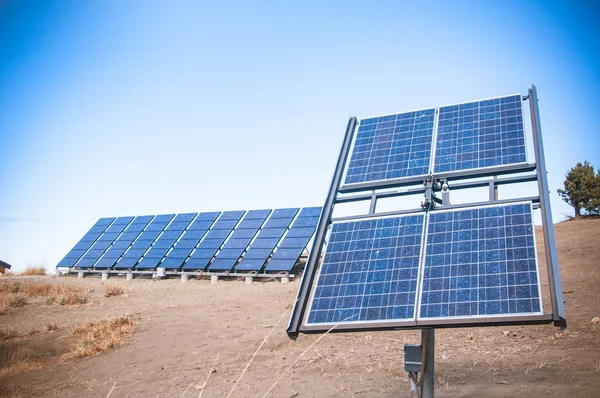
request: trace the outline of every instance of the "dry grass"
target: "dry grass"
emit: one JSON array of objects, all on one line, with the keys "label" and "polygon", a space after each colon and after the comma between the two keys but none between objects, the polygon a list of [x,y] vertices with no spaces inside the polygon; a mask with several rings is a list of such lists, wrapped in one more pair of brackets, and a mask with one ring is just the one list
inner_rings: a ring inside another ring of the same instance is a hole
[{"label": "dry grass", "polygon": [[33,298],[45,298],[47,304],[67,305],[84,304],[88,302],[88,292],[84,287],[66,284],[48,283],[43,283],[31,281],[16,281],[0,281],[0,314],[5,314],[9,307],[20,307],[28,303],[28,299]]},{"label": "dry grass", "polygon": [[19,275],[24,276],[41,276],[46,275],[47,271],[47,270],[44,266],[40,265],[36,266],[31,266],[31,265],[27,267],[25,271],[19,273]]},{"label": "dry grass", "polygon": [[0,344],[0,375],[13,372],[32,370],[41,367],[44,361],[48,359],[47,355],[39,346],[18,341],[20,342],[9,342]]},{"label": "dry grass", "polygon": [[7,328],[5,329],[0,329],[0,340],[9,340],[20,336],[17,330],[13,328]]},{"label": "dry grass", "polygon": [[118,296],[123,295],[125,292],[124,288],[120,286],[116,285],[109,284],[105,284],[104,287],[104,293],[105,297]]},{"label": "dry grass", "polygon": [[80,326],[75,327],[71,329],[71,336],[73,340],[73,345],[69,352],[64,355],[64,359],[79,359],[99,354],[121,344],[126,336],[133,332],[134,328],[134,324],[129,316],[118,316],[120,317],[109,318],[99,321],[89,321]]}]

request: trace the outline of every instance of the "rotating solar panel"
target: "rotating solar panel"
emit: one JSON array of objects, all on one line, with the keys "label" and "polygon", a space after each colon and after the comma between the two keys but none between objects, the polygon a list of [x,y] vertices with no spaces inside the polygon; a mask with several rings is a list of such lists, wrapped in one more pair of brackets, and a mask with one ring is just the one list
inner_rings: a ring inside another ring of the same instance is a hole
[{"label": "rotating solar panel", "polygon": [[156,268],[181,236],[197,214],[198,213],[187,213],[177,215],[154,244],[152,245],[150,249],[139,262],[136,268],[138,270],[144,270]]},{"label": "rotating solar panel", "polygon": [[432,212],[429,217],[422,294],[420,309],[420,319],[460,318],[529,315],[542,313],[539,278],[537,264],[531,203],[521,203],[512,205],[483,207],[461,210]]},{"label": "rotating solar panel", "polygon": [[345,177],[345,184],[352,184],[424,175],[428,175],[430,162],[434,128],[435,108],[361,120],[354,143],[347,171]]},{"label": "rotating solar panel", "polygon": [[441,107],[439,111],[439,117],[435,151],[434,173],[468,170],[526,162],[525,134],[523,125],[522,98],[519,94],[499,98]]},{"label": "rotating solar panel", "polygon": [[161,264],[161,266],[167,269],[178,269],[182,265],[210,228],[220,214],[220,212],[207,212],[205,213],[200,213],[188,228],[180,239],[175,245],[173,249],[167,255]]},{"label": "rotating solar panel", "polygon": [[300,209],[295,208],[289,209],[276,209],[273,213],[249,248],[235,268],[236,271],[260,271],[274,250],[281,238],[289,227],[294,218]]},{"label": "rotating solar panel", "polygon": [[227,238],[231,233],[245,212],[243,211],[227,211],[222,213],[218,220],[214,224],[210,230],[201,241],[196,249],[182,267],[184,271],[195,271],[204,270],[221,247]]},{"label": "rotating solar panel", "polygon": [[71,267],[75,265],[84,254],[94,243],[97,239],[110,225],[116,218],[100,218],[86,234],[82,238],[67,254],[58,264],[57,267]]},{"label": "rotating solar panel", "polygon": [[312,237],[317,226],[322,209],[321,207],[303,208],[290,229],[265,267],[265,271],[284,272],[290,272],[293,268],[304,251],[308,243]]},{"label": "rotating solar panel", "polygon": [[123,231],[132,220],[134,217],[119,217],[112,223],[91,247],[76,264],[76,268],[81,269],[88,269],[94,266],[94,265]]},{"label": "rotating solar panel", "polygon": [[230,271],[244,253],[250,243],[256,235],[272,210],[253,210],[248,212],[231,236],[224,245],[208,268],[209,271]]},{"label": "rotating solar panel", "polygon": [[113,244],[96,263],[94,267],[97,269],[110,269],[127,250],[140,234],[141,232],[153,218],[153,216],[139,216],[134,218],[124,231]]},{"label": "rotating solar panel", "polygon": [[173,218],[175,214],[168,214],[164,215],[156,215],[153,219],[147,226],[128,250],[123,255],[114,266],[114,269],[130,269],[134,267]]}]

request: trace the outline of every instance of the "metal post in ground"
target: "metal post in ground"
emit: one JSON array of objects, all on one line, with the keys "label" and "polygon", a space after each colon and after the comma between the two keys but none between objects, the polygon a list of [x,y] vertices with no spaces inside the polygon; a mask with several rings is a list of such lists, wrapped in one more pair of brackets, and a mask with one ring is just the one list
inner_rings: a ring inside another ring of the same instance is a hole
[{"label": "metal post in ground", "polygon": [[434,368],[435,342],[435,329],[422,329],[421,334],[422,345],[424,352],[424,359],[423,368],[424,368],[421,396],[423,398],[434,398],[434,381],[435,377]]}]

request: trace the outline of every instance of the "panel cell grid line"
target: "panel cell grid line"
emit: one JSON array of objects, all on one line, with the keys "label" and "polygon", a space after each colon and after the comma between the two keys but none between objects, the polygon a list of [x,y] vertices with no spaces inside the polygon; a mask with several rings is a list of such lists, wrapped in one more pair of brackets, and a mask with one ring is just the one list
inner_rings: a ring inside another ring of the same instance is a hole
[{"label": "panel cell grid line", "polygon": [[123,255],[114,266],[114,269],[132,269],[140,260],[157,238],[162,232],[173,218],[174,218],[175,214],[156,215],[146,227],[129,249]]},{"label": "panel cell grid line", "polygon": [[112,223],[76,264],[75,267],[79,269],[88,269],[93,267],[95,263],[99,260],[131,221],[134,217],[119,217]]},{"label": "panel cell grid line", "polygon": [[301,256],[313,235],[317,226],[322,208],[320,207],[303,208],[290,229],[265,267],[265,271],[276,272],[290,272],[296,264]]},{"label": "panel cell grid line", "polygon": [[204,213],[200,213],[184,233],[174,247],[162,261],[161,266],[167,269],[179,269],[205,235],[220,214],[220,212],[206,212]]},{"label": "panel cell grid line", "polygon": [[310,303],[307,324],[367,323],[378,321],[393,321],[414,320],[420,258],[424,224],[424,214],[418,214],[333,224],[323,263],[320,269],[313,295]]},{"label": "panel cell grid line", "polygon": [[249,248],[235,268],[236,271],[260,271],[273,252],[281,238],[289,227],[291,223],[300,209],[298,208],[290,209],[276,209],[273,213]]},{"label": "panel cell grid line", "polygon": [[110,269],[120,258],[137,238],[153,217],[154,216],[137,216],[112,245],[95,264],[95,269]]},{"label": "panel cell grid line", "polygon": [[222,213],[218,220],[213,224],[211,229],[202,240],[183,266],[183,271],[195,271],[204,270],[236,226],[244,214],[244,211],[227,211]]},{"label": "panel cell grid line", "polygon": [[429,174],[429,169],[434,128],[435,108],[361,120],[353,147],[347,171],[345,177],[345,184],[351,184],[424,175]]},{"label": "panel cell grid line", "polygon": [[111,224],[116,218],[100,218],[71,250],[67,254],[57,265],[57,267],[73,267],[100,236]]},{"label": "panel cell grid line", "polygon": [[487,317],[541,314],[542,310],[531,203],[512,204],[455,211],[443,211],[431,213],[429,217],[420,313],[419,319]]},{"label": "panel cell grid line", "polygon": [[265,221],[273,210],[253,210],[248,211],[231,236],[224,245],[208,268],[209,271],[230,271],[246,251],[249,245],[256,235]]},{"label": "panel cell grid line", "polygon": [[526,162],[525,134],[523,125],[522,98],[519,94],[499,98],[441,107],[439,113],[438,129],[436,141],[434,172],[439,173],[475,169]]}]

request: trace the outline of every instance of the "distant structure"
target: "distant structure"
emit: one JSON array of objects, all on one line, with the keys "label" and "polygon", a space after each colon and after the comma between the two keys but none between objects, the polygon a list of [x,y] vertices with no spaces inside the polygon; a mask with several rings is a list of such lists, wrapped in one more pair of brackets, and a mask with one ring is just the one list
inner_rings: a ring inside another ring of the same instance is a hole
[{"label": "distant structure", "polygon": [[1,260],[0,261],[0,273],[5,274],[5,273],[7,269],[9,270],[11,269],[11,265]]}]

